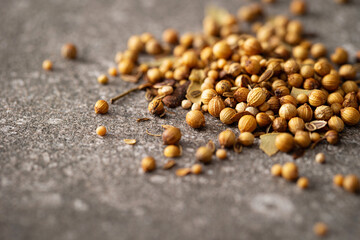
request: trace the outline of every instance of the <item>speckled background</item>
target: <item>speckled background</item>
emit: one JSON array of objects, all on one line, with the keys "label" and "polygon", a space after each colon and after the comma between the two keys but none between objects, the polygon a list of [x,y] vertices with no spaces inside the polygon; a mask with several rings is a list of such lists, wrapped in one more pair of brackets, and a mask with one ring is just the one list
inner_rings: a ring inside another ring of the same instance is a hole
[{"label": "speckled background", "polygon": [[[314,150],[307,151],[304,157],[296,160],[301,175],[310,178],[310,189],[303,191],[282,179],[270,177],[269,170],[273,163],[292,161],[291,155],[281,154],[268,158],[258,147],[259,142],[237,155],[233,151],[225,162],[214,160],[200,176],[175,177],[174,171],[157,170],[150,174],[143,174],[139,168],[140,159],[148,154],[156,157],[159,166],[163,163],[161,139],[145,135],[146,128],[153,133],[161,133],[161,124],[171,124],[181,128],[183,135],[181,142],[184,154],[177,162],[179,167],[188,166],[194,163],[194,150],[211,139],[216,139],[217,133],[227,128],[221,122],[206,115],[206,129],[198,131],[189,128],[184,122],[186,110],[177,109],[162,120],[148,115],[143,92],[134,93],[113,105],[106,116],[95,116],[92,105],[100,98],[107,99],[134,86],[112,77],[108,86],[100,86],[95,78],[113,64],[112,60],[116,51],[125,49],[128,36],[150,30],[158,37],[166,27],[176,27],[181,33],[201,30],[201,21],[206,1],[176,0],[71,1],[51,0],[0,0],[0,6],[0,236],[3,240],[32,239],[202,239],[314,239],[312,228],[315,222],[324,221],[330,229],[327,239],[360,239],[360,197],[332,186],[332,178],[336,173],[360,175],[359,143],[360,139],[359,126],[349,128],[342,134],[341,143],[335,147],[322,143]],[[318,34],[312,41],[324,41],[331,51],[337,46],[343,46],[352,52],[360,48],[360,1],[353,0],[350,5],[340,6],[329,0],[310,1],[310,12],[304,19],[307,32]],[[62,44],[71,41],[78,46],[80,58],[75,62],[62,60],[59,53]],[[267,14],[287,13],[288,1],[280,1],[266,9]],[[235,13],[245,1],[213,1]],[[41,71],[41,62],[48,57],[54,61],[54,72]],[[99,124],[106,125],[110,133],[104,138],[96,137],[95,130]],[[313,160],[316,153],[321,151],[327,154],[327,164],[317,165]],[[123,138],[135,138],[139,141],[134,147],[123,143]],[[152,121],[137,123],[136,118],[149,117]]]}]

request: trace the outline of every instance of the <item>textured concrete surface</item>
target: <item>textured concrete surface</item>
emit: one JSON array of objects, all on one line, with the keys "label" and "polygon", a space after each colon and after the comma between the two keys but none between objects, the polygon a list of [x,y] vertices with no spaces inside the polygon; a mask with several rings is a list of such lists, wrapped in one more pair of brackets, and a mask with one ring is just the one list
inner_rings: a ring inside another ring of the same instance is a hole
[{"label": "textured concrete surface", "polygon": [[[158,170],[151,174],[143,174],[139,168],[140,159],[147,154],[156,155],[158,166],[163,163],[161,139],[144,134],[147,128],[152,133],[161,133],[161,124],[171,124],[182,128],[184,157],[177,159],[178,166],[188,166],[194,163],[194,149],[211,139],[215,139],[218,132],[227,127],[206,115],[207,127],[200,131],[190,129],[184,122],[186,111],[179,109],[163,119],[154,118],[147,113],[144,92],[135,93],[111,106],[109,114],[95,117],[92,106],[98,98],[106,99],[134,86],[112,77],[108,86],[99,86],[95,78],[110,66],[115,52],[124,49],[129,35],[150,31],[159,37],[162,30],[171,26],[183,32],[200,30],[205,1],[147,0],[122,1],[0,0],[0,17],[0,239],[8,240],[27,239],[219,239],[315,239],[311,229],[316,221],[324,221],[330,229],[327,239],[360,239],[360,197],[332,186],[332,176],[338,173],[360,175],[359,143],[360,139],[359,126],[347,129],[342,135],[341,143],[336,146],[321,144],[296,161],[301,175],[310,178],[310,188],[303,192],[294,185],[270,176],[269,169],[273,163],[291,161],[291,156],[281,153],[270,159],[256,145],[246,149],[239,155],[231,153],[228,160],[223,162],[215,161],[205,168],[205,173],[199,176],[176,177],[173,171]],[[340,7],[330,1],[311,1],[310,13],[304,19],[308,33],[319,32],[313,41],[322,40],[331,50],[340,44],[352,52],[360,47],[360,2],[354,0],[352,4]],[[62,60],[59,54],[62,44],[69,41],[78,45],[80,59],[74,62]],[[270,15],[287,12],[287,1],[280,1],[266,10]],[[244,1],[220,1],[216,3],[234,12]],[[49,73],[40,70],[42,61],[48,58],[54,60],[55,70]],[[101,124],[107,126],[110,132],[104,139],[95,135],[95,128]],[[327,154],[327,164],[319,165],[313,162],[315,154],[321,151]],[[127,146],[121,140],[125,138],[136,138],[139,142],[134,146]],[[136,118],[150,117],[151,121],[136,124]]]}]

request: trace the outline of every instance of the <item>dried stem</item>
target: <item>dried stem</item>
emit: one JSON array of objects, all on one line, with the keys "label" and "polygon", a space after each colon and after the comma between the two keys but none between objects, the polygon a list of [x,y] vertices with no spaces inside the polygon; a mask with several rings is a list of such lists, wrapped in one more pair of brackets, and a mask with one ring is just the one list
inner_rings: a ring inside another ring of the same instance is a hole
[{"label": "dried stem", "polygon": [[139,90],[141,90],[145,88],[149,87],[152,85],[149,83],[144,83],[146,84],[142,84],[134,88],[130,89],[123,93],[115,97],[110,99],[110,103],[112,104],[119,99],[127,95],[132,92]]}]

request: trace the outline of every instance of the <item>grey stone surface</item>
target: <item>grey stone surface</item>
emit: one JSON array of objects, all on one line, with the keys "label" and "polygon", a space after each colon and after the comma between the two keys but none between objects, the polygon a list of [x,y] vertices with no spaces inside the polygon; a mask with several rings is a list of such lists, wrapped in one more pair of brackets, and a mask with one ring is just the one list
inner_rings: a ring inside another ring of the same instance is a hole
[{"label": "grey stone surface", "polygon": [[[112,77],[108,86],[99,86],[95,78],[113,65],[112,60],[116,51],[125,49],[128,36],[148,31],[159,37],[163,29],[172,26],[182,31],[199,31],[206,1],[146,0],[122,1],[0,0],[0,184],[0,239],[52,239],[56,240],[71,239],[314,239],[312,228],[315,222],[322,221],[328,224],[330,231],[327,239],[360,239],[360,197],[332,186],[332,178],[336,173],[360,175],[359,143],[360,139],[359,126],[347,129],[342,135],[341,143],[335,147],[322,143],[314,150],[307,151],[304,157],[296,160],[301,174],[310,179],[310,189],[300,191],[295,185],[270,176],[269,169],[273,163],[291,161],[291,156],[281,153],[271,159],[258,149],[258,142],[238,155],[231,153],[228,161],[216,161],[205,167],[205,173],[199,176],[176,177],[173,171],[158,170],[151,174],[143,174],[139,168],[140,159],[148,154],[155,156],[159,166],[166,160],[162,156],[163,147],[160,139],[146,135],[145,130],[155,133],[161,133],[161,124],[171,124],[182,128],[184,156],[177,160],[179,166],[188,166],[194,163],[194,149],[217,137],[218,132],[227,127],[206,115],[207,127],[200,131],[190,129],[184,122],[186,111],[179,109],[161,120],[148,115],[143,92],[135,93],[111,106],[109,114],[95,117],[92,106],[98,98],[107,99],[134,86]],[[360,48],[360,2],[354,0],[351,4],[339,7],[331,1],[310,1],[310,13],[303,19],[308,32],[319,32],[314,41],[324,41],[330,50],[342,45],[352,52]],[[78,45],[80,60],[64,61],[59,53],[62,44],[70,41]],[[270,16],[279,13],[287,13],[288,1],[280,1],[266,9]],[[213,1],[235,12],[244,1]],[[41,71],[41,62],[48,57],[54,61],[54,72]],[[99,124],[106,125],[110,133],[104,138],[96,137],[95,130]],[[326,152],[327,162],[324,166],[313,162],[316,152]],[[121,140],[125,138],[136,138],[139,142],[134,146],[127,146]],[[150,117],[151,121],[136,124],[136,118]]]}]

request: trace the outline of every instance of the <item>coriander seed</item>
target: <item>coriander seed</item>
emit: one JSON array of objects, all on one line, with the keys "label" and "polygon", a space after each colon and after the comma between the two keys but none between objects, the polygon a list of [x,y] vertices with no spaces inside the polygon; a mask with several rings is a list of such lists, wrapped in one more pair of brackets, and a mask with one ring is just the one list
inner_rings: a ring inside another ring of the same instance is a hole
[{"label": "coriander seed", "polygon": [[124,59],[120,61],[118,65],[118,69],[121,74],[129,74],[133,71],[134,67],[134,63],[129,59]]},{"label": "coriander seed", "polygon": [[294,139],[292,135],[288,133],[282,133],[278,135],[275,140],[275,144],[278,150],[282,151],[283,152],[289,152],[293,149],[294,145]]},{"label": "coriander seed", "polygon": [[316,162],[321,164],[325,163],[326,158],[324,153],[318,153],[317,155],[316,153],[315,160]]},{"label": "coriander seed", "polygon": [[77,50],[75,45],[71,43],[68,43],[64,45],[61,50],[61,54],[64,58],[71,59],[75,59],[77,56]]},{"label": "coriander seed", "polygon": [[311,140],[309,132],[304,131],[300,130],[296,131],[294,138],[295,143],[301,147],[302,148],[306,148],[311,144]]},{"label": "coriander seed", "polygon": [[163,102],[162,103],[161,99],[156,99],[156,98],[150,102],[148,106],[148,111],[152,114],[162,116],[160,115],[164,114],[165,110]]},{"label": "coriander seed", "polygon": [[338,132],[342,132],[344,128],[344,123],[342,119],[340,117],[336,116],[333,116],[328,120],[328,124],[329,128]]},{"label": "coriander seed", "polygon": [[360,189],[359,188],[360,185],[358,177],[352,174],[345,176],[344,180],[343,181],[343,188],[349,192],[355,193],[356,192]]},{"label": "coriander seed", "polygon": [[[186,122],[190,127],[195,128],[200,128],[205,126],[205,118],[202,112],[198,110],[193,110],[189,112],[188,112],[186,116]],[[210,111],[210,108],[209,109]]]},{"label": "coriander seed", "polygon": [[157,55],[163,52],[163,48],[162,47],[158,41],[154,39],[150,39],[145,45],[145,49],[148,54],[153,55]]},{"label": "coriander seed", "polygon": [[295,15],[304,15],[306,12],[306,2],[303,0],[292,0],[291,4],[290,5],[290,9],[291,13],[293,13]]},{"label": "coriander seed", "polygon": [[241,117],[238,123],[238,127],[241,133],[246,132],[252,132],[256,129],[257,125],[257,123],[255,117],[251,115],[245,115]]},{"label": "coriander seed", "polygon": [[174,29],[171,28],[167,29],[163,32],[162,37],[163,41],[170,44],[174,44],[178,43],[178,32]]},{"label": "coriander seed", "polygon": [[114,67],[112,67],[108,69],[108,74],[111,76],[117,76],[118,72],[117,74],[117,69]]},{"label": "coriander seed", "polygon": [[94,108],[96,114],[104,114],[108,112],[109,107],[108,103],[104,100],[98,100],[95,105]]},{"label": "coriander seed", "polygon": [[278,118],[275,118],[272,124],[272,127],[275,132],[285,132],[287,129],[288,125],[286,119],[281,117],[276,117]]},{"label": "coriander seed", "polygon": [[141,166],[144,172],[150,172],[154,170],[155,170],[156,166],[156,163],[154,158],[149,156],[148,156],[144,158],[143,158],[141,162]]},{"label": "coriander seed", "polygon": [[175,145],[167,145],[169,146],[165,147],[164,152],[164,156],[169,158],[173,158],[178,157],[181,155],[181,151],[179,147]]},{"label": "coriander seed", "polygon": [[107,76],[103,74],[104,75],[100,75],[97,79],[97,80],[100,84],[104,84],[104,85],[108,83],[108,77]]},{"label": "coriander seed", "polygon": [[182,136],[180,129],[176,127],[168,127],[170,128],[166,128],[162,134],[162,138],[164,145],[174,145],[178,144]]},{"label": "coriander seed", "polygon": [[97,126],[96,133],[100,136],[102,136],[106,135],[107,131],[105,126],[99,126],[98,128]]},{"label": "coriander seed", "polygon": [[296,97],[296,99],[299,104],[303,104],[307,102],[308,100],[308,96],[306,94],[302,93],[300,94]]},{"label": "coriander seed", "polygon": [[314,233],[318,236],[325,236],[327,233],[328,229],[326,224],[322,222],[319,222],[315,224],[313,228]]},{"label": "coriander seed", "polygon": [[324,104],[326,101],[327,97],[323,91],[319,90],[314,90],[310,93],[309,98],[309,104],[312,106],[317,107]]},{"label": "coriander seed", "polygon": [[308,178],[304,177],[300,177],[297,181],[297,186],[302,189],[308,188],[309,182]]},{"label": "coriander seed", "polygon": [[339,174],[337,174],[333,177],[333,181],[334,185],[341,187],[343,186],[343,182],[344,178],[343,175]]},{"label": "coriander seed", "polygon": [[287,103],[287,104],[282,105],[279,110],[279,116],[287,120],[289,120],[297,115],[297,111],[296,107],[292,104]]},{"label": "coriander seed", "polygon": [[282,166],[279,164],[274,164],[271,168],[271,174],[274,176],[280,177],[282,174]]},{"label": "coriander seed", "polygon": [[286,162],[282,167],[282,177],[287,180],[289,181],[293,181],[297,179],[298,177],[298,169],[294,162]]},{"label": "coriander seed", "polygon": [[360,120],[360,114],[358,110],[352,107],[346,107],[342,109],[341,110],[341,117],[345,124],[352,126],[352,125],[356,125]]},{"label": "coriander seed", "polygon": [[202,165],[200,164],[194,164],[191,168],[191,173],[195,174],[197,175],[202,173]]},{"label": "coriander seed", "polygon": [[224,41],[220,41],[214,45],[213,48],[213,54],[216,58],[221,59],[226,59],[230,57],[232,53],[232,51],[229,45]]},{"label": "coriander seed", "polygon": [[249,146],[253,145],[254,141],[255,138],[253,134],[249,132],[245,132],[241,133],[238,139],[239,139],[240,143],[244,146]]},{"label": "coriander seed", "polygon": [[216,152],[216,157],[222,160],[226,159],[227,157],[227,151],[224,149],[218,149]]},{"label": "coriander seed", "polygon": [[221,112],[225,107],[225,105],[223,101],[220,96],[215,96],[209,101],[208,106],[208,111],[211,115],[215,117],[219,117]]},{"label": "coriander seed", "polygon": [[160,81],[162,77],[162,75],[159,69],[157,68],[152,68],[147,71],[147,78],[150,83],[156,83]]},{"label": "coriander seed", "polygon": [[228,148],[233,146],[236,140],[236,137],[234,132],[230,129],[226,129],[226,130],[221,132],[218,137],[218,139],[219,143],[222,148]]},{"label": "coriander seed", "polygon": [[201,146],[203,147],[199,147],[196,152],[196,156],[195,154],[197,160],[203,163],[210,163],[212,159],[212,153],[211,149],[207,148],[209,147]]},{"label": "coriander seed", "polygon": [[224,108],[220,113],[219,117],[221,122],[223,122],[223,123],[228,125],[233,123],[234,121],[233,116],[234,118],[234,115],[238,112],[235,109],[231,108]]},{"label": "coriander seed", "polygon": [[50,71],[52,70],[53,65],[51,60],[44,60],[42,64],[42,68],[45,70]]},{"label": "coriander seed", "polygon": [[328,143],[329,143],[333,145],[337,144],[339,140],[339,135],[337,131],[333,130],[330,130],[325,133],[325,137]]},{"label": "coriander seed", "polygon": [[191,108],[192,104],[191,101],[190,101],[186,99],[184,99],[181,104],[181,105],[183,109],[187,109]]},{"label": "coriander seed", "polygon": [[128,40],[127,45],[129,50],[135,51],[136,52],[140,52],[144,49],[144,45],[142,41],[141,40],[140,36],[131,36]]}]

